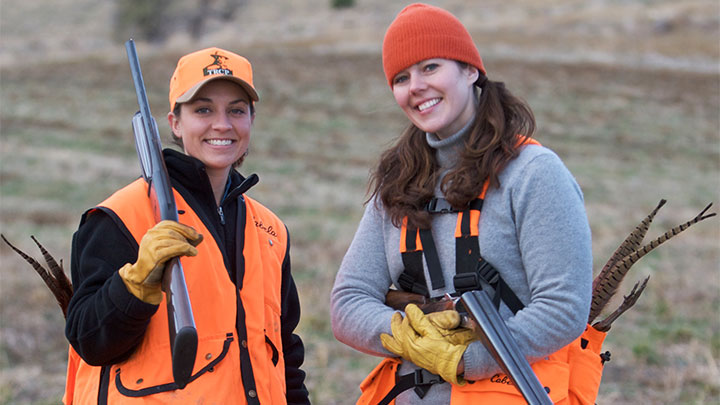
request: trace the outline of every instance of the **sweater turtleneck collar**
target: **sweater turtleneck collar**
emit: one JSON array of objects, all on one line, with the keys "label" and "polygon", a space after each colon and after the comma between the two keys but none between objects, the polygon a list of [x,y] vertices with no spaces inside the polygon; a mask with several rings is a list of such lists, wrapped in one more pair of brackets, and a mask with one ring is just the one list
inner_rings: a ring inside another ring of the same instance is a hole
[{"label": "sweater turtleneck collar", "polygon": [[446,169],[454,167],[459,158],[460,152],[464,146],[470,128],[475,120],[474,115],[458,132],[446,138],[440,139],[435,133],[426,133],[426,139],[429,146],[436,150],[436,158],[441,168]]}]

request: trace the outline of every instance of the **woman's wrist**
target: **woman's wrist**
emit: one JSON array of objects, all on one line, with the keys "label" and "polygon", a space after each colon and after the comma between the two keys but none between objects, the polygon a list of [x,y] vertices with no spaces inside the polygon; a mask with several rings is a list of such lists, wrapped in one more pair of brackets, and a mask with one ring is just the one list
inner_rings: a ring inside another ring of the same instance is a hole
[{"label": "woman's wrist", "polygon": [[463,355],[458,363],[457,368],[457,375],[459,376],[463,376],[464,372],[464,355]]}]

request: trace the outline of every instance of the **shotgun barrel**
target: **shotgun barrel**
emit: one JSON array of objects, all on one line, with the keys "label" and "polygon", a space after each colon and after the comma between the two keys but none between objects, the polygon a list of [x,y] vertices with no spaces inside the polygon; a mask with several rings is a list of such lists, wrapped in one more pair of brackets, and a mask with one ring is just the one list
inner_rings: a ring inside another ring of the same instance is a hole
[{"label": "shotgun barrel", "polygon": [[[166,166],[162,154],[162,147],[156,122],[151,114],[139,61],[134,42],[131,38],[125,44],[139,106],[139,111],[133,116],[132,123],[136,146],[143,176],[149,186],[149,197],[155,212],[156,221],[167,220],[178,221],[178,214]],[[179,389],[184,388],[190,380],[197,352],[198,338],[183,269],[177,256],[166,263],[162,284],[163,290],[166,294],[173,377]]]},{"label": "shotgun barrel", "polygon": [[515,340],[499,314],[487,292],[483,290],[473,290],[461,295],[460,302],[469,315],[477,324],[476,332],[481,341],[488,350],[504,372],[510,377],[528,404],[552,405],[552,402],[528,362],[520,351]]}]

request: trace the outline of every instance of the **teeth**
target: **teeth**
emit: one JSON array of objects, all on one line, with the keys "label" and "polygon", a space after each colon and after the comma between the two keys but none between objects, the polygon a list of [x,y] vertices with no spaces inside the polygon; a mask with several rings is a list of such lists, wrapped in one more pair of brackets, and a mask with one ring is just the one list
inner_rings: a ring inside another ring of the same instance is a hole
[{"label": "teeth", "polygon": [[419,105],[418,108],[421,112],[422,111],[435,105],[440,102],[440,99],[438,98],[434,98],[436,99],[429,100]]},{"label": "teeth", "polygon": [[220,146],[226,146],[231,144],[232,142],[231,140],[227,139],[211,139],[206,141],[211,145]]}]

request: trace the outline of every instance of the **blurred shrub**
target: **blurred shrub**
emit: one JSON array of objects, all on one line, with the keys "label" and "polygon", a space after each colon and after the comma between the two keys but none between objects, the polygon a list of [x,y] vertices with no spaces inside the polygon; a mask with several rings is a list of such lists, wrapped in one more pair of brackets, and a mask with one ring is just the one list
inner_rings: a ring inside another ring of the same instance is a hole
[{"label": "blurred shrub", "polygon": [[192,38],[197,39],[210,30],[214,22],[226,23],[233,20],[238,10],[244,6],[248,0],[116,0],[113,18],[113,31],[114,39],[122,42],[130,38],[145,40],[151,42],[160,43],[166,40],[172,33],[185,31],[190,34]]},{"label": "blurred shrub", "polygon": [[116,40],[123,41],[131,37],[138,39],[143,39],[152,42],[162,42],[167,36],[169,32],[169,27],[172,23],[172,19],[167,18],[167,10],[171,3],[171,0],[154,0],[150,1],[142,0],[117,0],[114,16],[114,28],[113,33]]},{"label": "blurred shrub", "polygon": [[356,1],[352,0],[331,0],[331,4],[332,8],[338,9],[343,8],[349,8],[354,6]]}]

